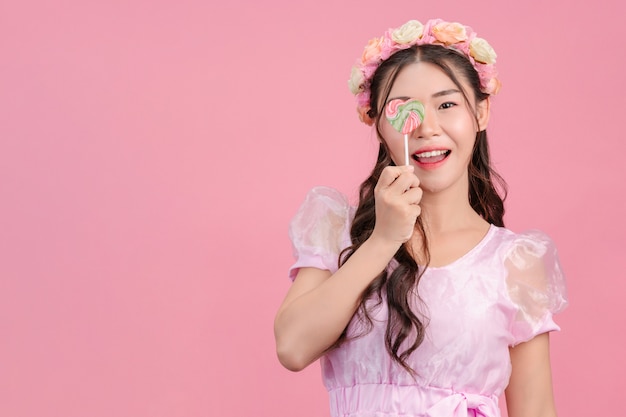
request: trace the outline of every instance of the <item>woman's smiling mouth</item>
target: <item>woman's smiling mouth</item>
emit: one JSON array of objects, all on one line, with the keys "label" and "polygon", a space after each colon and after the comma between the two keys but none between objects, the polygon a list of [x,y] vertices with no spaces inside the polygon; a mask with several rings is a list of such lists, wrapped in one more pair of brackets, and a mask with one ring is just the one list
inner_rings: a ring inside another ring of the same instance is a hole
[{"label": "woman's smiling mouth", "polygon": [[417,152],[412,155],[412,158],[421,165],[427,165],[436,164],[443,161],[450,155],[451,151],[444,149],[440,149],[436,150],[432,150]]}]

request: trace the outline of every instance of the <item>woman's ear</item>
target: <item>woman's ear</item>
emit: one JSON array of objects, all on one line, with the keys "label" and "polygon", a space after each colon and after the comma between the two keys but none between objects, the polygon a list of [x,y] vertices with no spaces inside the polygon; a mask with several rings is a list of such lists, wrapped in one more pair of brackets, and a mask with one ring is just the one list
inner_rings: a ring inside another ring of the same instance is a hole
[{"label": "woman's ear", "polygon": [[478,103],[477,108],[477,116],[479,131],[486,130],[488,123],[490,115],[490,98],[486,98]]}]

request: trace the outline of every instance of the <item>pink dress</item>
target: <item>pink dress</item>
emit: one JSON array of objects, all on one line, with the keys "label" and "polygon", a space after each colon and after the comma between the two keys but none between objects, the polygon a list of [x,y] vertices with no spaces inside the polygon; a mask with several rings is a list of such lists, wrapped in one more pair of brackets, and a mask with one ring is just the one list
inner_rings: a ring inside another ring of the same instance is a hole
[{"label": "pink dress", "polygon": [[[429,319],[424,341],[407,361],[417,374],[416,380],[391,359],[385,348],[384,337],[387,308],[384,302],[373,311],[374,329],[364,336],[350,340],[321,358],[323,381],[329,393],[332,417],[431,417],[500,416],[498,400],[508,383],[511,370],[509,347],[528,340],[539,334],[559,329],[551,317],[567,305],[565,284],[554,245],[546,235],[537,231],[516,234],[504,228],[492,226],[482,241],[468,253],[447,266],[427,269],[419,284],[419,294],[425,304],[416,304],[419,313]],[[339,251],[350,245],[349,229],[354,211],[342,194],[330,188],[320,187],[312,189],[291,223],[290,230],[296,261],[289,273],[293,280],[299,268],[309,266],[336,272]],[[358,321],[354,320],[348,325],[348,334],[357,334],[360,329]]]}]

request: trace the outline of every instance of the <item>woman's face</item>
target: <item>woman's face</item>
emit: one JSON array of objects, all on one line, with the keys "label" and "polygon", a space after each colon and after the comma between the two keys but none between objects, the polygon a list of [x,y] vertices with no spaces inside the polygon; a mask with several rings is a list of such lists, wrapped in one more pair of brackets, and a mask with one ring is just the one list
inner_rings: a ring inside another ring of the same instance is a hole
[{"label": "woman's face", "polygon": [[[468,176],[467,169],[472,153],[477,131],[485,129],[489,118],[489,101],[485,100],[471,108],[466,104],[463,94],[450,78],[438,67],[433,64],[421,62],[406,66],[399,73],[391,89],[387,102],[397,98],[406,99],[416,99],[424,104],[425,110],[423,123],[409,136],[408,142],[410,163],[415,167],[415,172],[419,179],[424,193],[436,193],[452,188],[467,191]],[[382,109],[381,131],[395,165],[405,165],[404,135],[393,128],[384,116],[384,107]],[[471,89],[464,79],[458,75],[471,103],[475,103],[475,99]]]}]

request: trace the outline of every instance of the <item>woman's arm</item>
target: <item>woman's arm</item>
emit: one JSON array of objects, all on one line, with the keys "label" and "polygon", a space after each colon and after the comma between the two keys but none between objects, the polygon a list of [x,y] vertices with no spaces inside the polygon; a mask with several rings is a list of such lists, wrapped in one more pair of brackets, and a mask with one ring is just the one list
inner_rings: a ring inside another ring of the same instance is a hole
[{"label": "woman's arm", "polygon": [[505,392],[508,413],[509,417],[557,417],[553,395],[549,348],[549,333],[543,333],[526,342],[520,344],[510,349],[510,355],[512,366],[512,372],[509,384]]},{"label": "woman's arm", "polygon": [[300,371],[317,359],[329,347],[338,339],[357,309],[360,296],[371,282],[386,266],[398,248],[385,242],[370,239],[364,243],[336,273],[331,275],[330,271],[313,268],[301,268],[277,313],[274,326],[277,354],[282,365],[293,371]]},{"label": "woman's arm", "polygon": [[412,237],[417,217],[421,210],[418,204],[422,194],[417,177],[413,173],[414,167],[387,166],[383,171],[375,188],[376,224],[371,235],[333,275],[329,271],[312,268],[301,268],[277,313],[274,327],[277,353],[280,361],[288,370],[300,371],[318,358],[337,340],[348,324],[358,307],[361,295],[368,286],[386,267],[402,244]]}]

